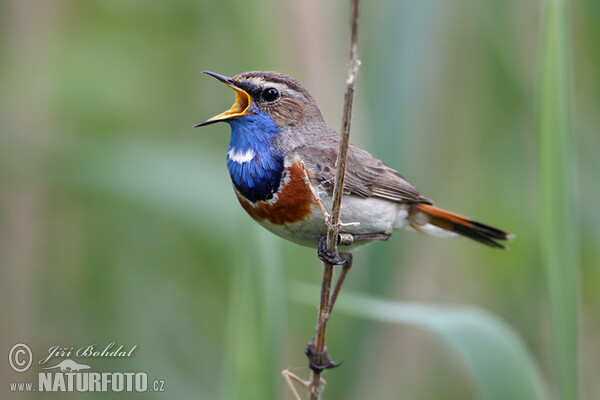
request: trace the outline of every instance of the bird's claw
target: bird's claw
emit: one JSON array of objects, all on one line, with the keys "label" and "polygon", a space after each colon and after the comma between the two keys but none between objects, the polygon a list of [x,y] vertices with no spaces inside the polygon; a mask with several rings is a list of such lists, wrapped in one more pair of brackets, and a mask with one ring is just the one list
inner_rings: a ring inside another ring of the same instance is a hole
[{"label": "bird's claw", "polygon": [[327,240],[324,236],[319,238],[318,249],[318,256],[322,261],[331,265],[344,265],[348,261],[347,258],[342,258],[337,251],[333,252],[329,252],[327,249]]}]

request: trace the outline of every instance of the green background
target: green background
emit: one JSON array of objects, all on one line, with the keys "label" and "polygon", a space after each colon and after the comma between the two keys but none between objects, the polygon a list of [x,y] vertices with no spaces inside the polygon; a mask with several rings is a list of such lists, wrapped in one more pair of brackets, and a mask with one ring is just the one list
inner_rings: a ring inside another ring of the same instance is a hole
[{"label": "green background", "polygon": [[[230,132],[226,123],[193,130],[192,126],[230,107],[234,93],[200,72],[204,69],[231,76],[249,70],[276,70],[296,77],[313,94],[329,126],[339,130],[347,59],[349,1],[291,1],[1,0],[0,11],[0,355],[20,341],[30,345],[36,362],[54,345],[78,348],[89,344],[137,346],[133,358],[89,360],[95,371],[145,371],[151,379],[165,380],[165,394],[76,394],[76,398],[292,399],[279,372],[286,368],[306,379],[309,372],[303,349],[314,333],[321,267],[314,251],[285,242],[255,225],[236,202],[224,161]],[[352,294],[412,304],[449,307],[472,306],[484,309],[505,321],[522,340],[523,350],[539,367],[548,396],[556,396],[557,366],[552,350],[551,309],[541,251],[538,182],[538,111],[544,1],[384,1],[362,3],[359,40],[360,68],[351,139],[397,169],[437,205],[509,231],[518,236],[505,253],[463,239],[441,240],[402,231],[355,253],[355,263],[339,300],[343,305],[330,321],[327,343],[331,356],[345,364],[327,373],[326,399],[482,399],[472,383],[473,365],[465,367],[434,334],[406,323],[385,324],[365,318],[349,301]],[[573,174],[569,176],[574,207],[571,227],[579,263],[564,267],[576,269],[579,335],[579,391],[582,398],[599,398],[600,324],[600,187],[598,183],[600,139],[600,2],[579,0],[569,5],[569,59],[572,96]],[[37,380],[38,365],[22,375],[13,371],[2,355],[0,397],[9,399],[8,382]],[[65,398],[59,394],[14,394],[14,398]],[[508,382],[499,379],[498,399]]]}]

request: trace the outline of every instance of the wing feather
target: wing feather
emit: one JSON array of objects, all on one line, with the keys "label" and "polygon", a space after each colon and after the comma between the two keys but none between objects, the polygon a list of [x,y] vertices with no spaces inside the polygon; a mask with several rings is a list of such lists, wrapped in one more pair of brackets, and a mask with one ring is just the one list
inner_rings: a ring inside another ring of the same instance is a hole
[{"label": "wing feather", "polygon": [[[344,193],[356,195],[362,197],[377,197],[396,202],[406,202],[433,203],[423,196],[405,179],[397,172],[369,153],[351,144],[348,149],[348,155],[346,173],[344,185]],[[335,135],[326,139],[321,139],[311,144],[305,145],[297,148],[295,153],[305,164],[315,179],[325,188],[332,190],[335,177],[335,164],[338,150],[339,136]]]}]

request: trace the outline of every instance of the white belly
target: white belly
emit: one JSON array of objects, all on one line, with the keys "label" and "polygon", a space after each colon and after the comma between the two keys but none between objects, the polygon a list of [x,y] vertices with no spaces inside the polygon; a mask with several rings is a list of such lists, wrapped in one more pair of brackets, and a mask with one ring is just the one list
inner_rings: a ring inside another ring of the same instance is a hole
[{"label": "white belly", "polygon": [[[341,219],[343,223],[359,222],[359,226],[344,227],[341,231],[353,234],[382,233],[391,234],[394,229],[402,229],[407,225],[408,205],[375,198],[362,198],[352,195],[344,195],[342,202]],[[312,213],[304,220],[290,224],[280,225],[273,224],[266,220],[258,221],[262,226],[281,237],[304,246],[317,247],[319,237],[326,236],[327,228],[324,217],[319,207],[315,204],[312,209]],[[317,187],[317,192],[325,209],[331,211],[332,199],[327,192]],[[342,249],[349,250],[367,242],[360,242]]]}]

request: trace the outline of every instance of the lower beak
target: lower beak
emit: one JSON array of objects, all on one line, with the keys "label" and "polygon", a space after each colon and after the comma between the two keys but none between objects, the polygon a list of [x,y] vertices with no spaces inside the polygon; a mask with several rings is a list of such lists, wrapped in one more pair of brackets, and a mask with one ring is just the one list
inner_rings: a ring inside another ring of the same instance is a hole
[{"label": "lower beak", "polygon": [[204,71],[202,72],[217,79],[236,92],[236,98],[235,102],[230,109],[207,120],[194,126],[195,127],[205,126],[216,122],[223,121],[236,117],[242,116],[246,114],[251,106],[252,102],[251,96],[245,91],[237,87],[231,78],[227,77],[212,72]]}]

